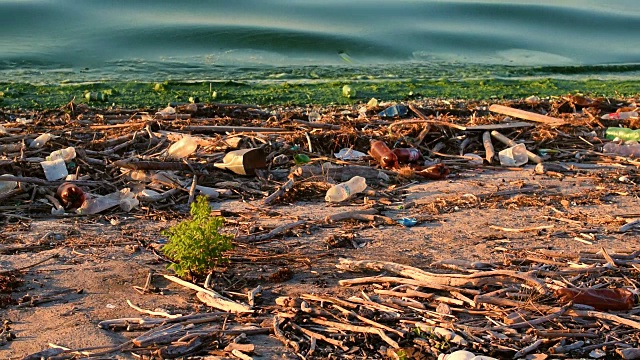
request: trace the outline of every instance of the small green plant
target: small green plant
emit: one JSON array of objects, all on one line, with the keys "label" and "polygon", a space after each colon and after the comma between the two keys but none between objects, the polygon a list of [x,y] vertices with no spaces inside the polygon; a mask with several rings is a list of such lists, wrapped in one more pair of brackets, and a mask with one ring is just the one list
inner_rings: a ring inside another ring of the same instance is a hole
[{"label": "small green plant", "polygon": [[211,216],[211,209],[205,196],[199,196],[191,205],[190,213],[192,218],[189,220],[185,220],[167,230],[163,231],[163,235],[168,236],[169,240],[162,250],[165,255],[175,262],[168,267],[175,271],[178,276],[183,277],[187,275],[195,276],[207,273],[220,263],[228,261],[222,254],[232,248],[232,236],[218,233],[224,222],[224,218]]}]

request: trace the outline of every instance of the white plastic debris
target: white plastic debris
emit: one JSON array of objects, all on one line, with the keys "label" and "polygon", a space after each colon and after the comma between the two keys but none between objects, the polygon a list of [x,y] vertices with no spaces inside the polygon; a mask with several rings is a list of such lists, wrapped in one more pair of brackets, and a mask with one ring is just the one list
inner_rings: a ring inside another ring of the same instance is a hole
[{"label": "white plastic debris", "polygon": [[62,159],[56,159],[58,160],[47,161],[43,161],[40,163],[44,171],[45,176],[48,181],[55,181],[64,178],[68,175],[68,172],[65,161]]},{"label": "white plastic debris", "polygon": [[40,148],[45,145],[45,143],[49,141],[52,137],[52,135],[48,133],[44,133],[39,136],[31,142],[29,146],[32,148]]},{"label": "white plastic debris", "polygon": [[334,156],[339,159],[344,160],[359,160],[368,155],[359,151],[348,148],[342,148],[338,153],[334,153]]}]

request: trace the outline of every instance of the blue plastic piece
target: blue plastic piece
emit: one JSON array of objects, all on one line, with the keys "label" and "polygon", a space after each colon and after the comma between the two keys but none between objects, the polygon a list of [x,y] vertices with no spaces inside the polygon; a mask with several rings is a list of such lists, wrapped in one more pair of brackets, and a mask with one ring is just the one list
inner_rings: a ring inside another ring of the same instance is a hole
[{"label": "blue plastic piece", "polygon": [[413,218],[407,218],[405,217],[399,220],[398,219],[398,223],[406,227],[410,227],[414,226],[418,223],[417,219]]},{"label": "blue plastic piece", "polygon": [[390,107],[379,113],[378,115],[383,118],[389,118],[403,116],[407,114],[408,110],[407,106],[398,104]]}]

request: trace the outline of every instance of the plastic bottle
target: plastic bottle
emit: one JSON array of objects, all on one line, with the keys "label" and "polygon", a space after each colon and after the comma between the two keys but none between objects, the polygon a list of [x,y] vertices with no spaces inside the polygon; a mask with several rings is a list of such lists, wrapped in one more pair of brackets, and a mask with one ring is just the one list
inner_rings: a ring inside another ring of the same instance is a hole
[{"label": "plastic bottle", "polygon": [[52,135],[48,133],[44,133],[39,136],[30,143],[29,147],[32,148],[40,148],[45,145],[45,143],[49,141],[52,137]]},{"label": "plastic bottle", "polygon": [[380,163],[383,168],[389,168],[397,166],[398,162],[398,158],[395,153],[393,153],[383,141],[377,140],[371,142],[369,154]]},{"label": "plastic bottle", "polygon": [[640,141],[640,129],[636,130],[625,128],[614,127],[606,128],[605,135],[607,139],[613,139],[618,138],[627,141],[633,140]]},{"label": "plastic bottle", "polygon": [[609,142],[603,146],[603,152],[616,154],[625,157],[640,157],[640,144],[631,144],[627,145],[623,144],[618,144],[613,142]]},{"label": "plastic bottle", "polygon": [[85,200],[85,195],[83,191],[79,187],[72,183],[64,183],[59,186],[56,193],[57,197],[61,200],[62,205],[66,208],[71,208],[73,209],[81,207]]},{"label": "plastic bottle", "polygon": [[348,181],[341,183],[330,188],[327,192],[325,198],[326,202],[340,202],[345,200],[352,196],[365,190],[367,186],[365,178],[359,176],[355,176]]},{"label": "plastic bottle", "polygon": [[631,112],[619,112],[606,114],[601,117],[602,120],[618,120],[627,119],[633,117],[637,117],[639,116],[638,112],[634,111],[629,111]]},{"label": "plastic bottle", "polygon": [[189,136],[185,136],[177,142],[171,145],[168,150],[169,157],[176,159],[180,159],[188,156],[192,154],[197,148],[198,144],[195,138]]},{"label": "plastic bottle", "polygon": [[420,151],[414,148],[397,148],[392,151],[397,157],[398,162],[401,163],[409,163],[417,161],[420,157],[421,155]]},{"label": "plastic bottle", "polygon": [[629,290],[621,288],[562,288],[555,291],[555,293],[561,303],[567,303],[571,301],[578,304],[588,305],[600,310],[613,310],[622,311],[632,309],[638,302],[637,295]]},{"label": "plastic bottle", "polygon": [[475,355],[474,353],[464,350],[459,350],[447,355],[443,354],[439,354],[438,360],[497,360],[496,358],[479,355]]},{"label": "plastic bottle", "polygon": [[[13,181],[6,181],[0,180],[0,194],[6,193],[11,191],[17,187],[17,182]],[[5,174],[1,176],[0,177],[1,178],[7,176],[13,176],[9,174]]]},{"label": "plastic bottle", "polygon": [[74,147],[66,147],[68,148],[64,149],[57,150],[51,153],[49,157],[47,157],[47,160],[51,161],[53,160],[62,159],[65,161],[69,161],[75,158],[76,156],[76,152]]}]

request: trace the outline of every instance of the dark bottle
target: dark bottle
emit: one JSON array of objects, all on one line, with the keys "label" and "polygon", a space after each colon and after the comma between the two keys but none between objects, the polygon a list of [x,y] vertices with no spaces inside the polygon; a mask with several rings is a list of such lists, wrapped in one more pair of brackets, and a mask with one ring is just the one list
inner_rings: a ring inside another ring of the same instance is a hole
[{"label": "dark bottle", "polygon": [[83,191],[79,187],[72,183],[66,182],[59,186],[56,194],[65,208],[69,208],[73,209],[81,207],[85,199],[85,195]]},{"label": "dark bottle", "polygon": [[398,158],[388,147],[383,141],[377,140],[371,142],[369,154],[384,168],[392,168],[397,166],[398,162]]},{"label": "dark bottle", "polygon": [[589,305],[599,310],[629,310],[634,307],[637,301],[635,294],[629,290],[621,288],[562,288],[555,291],[556,295],[562,303],[567,303],[572,301],[577,304]]},{"label": "dark bottle", "polygon": [[416,161],[420,158],[421,154],[420,151],[414,148],[397,148],[393,150],[393,152],[397,157],[399,163],[411,163]]}]

